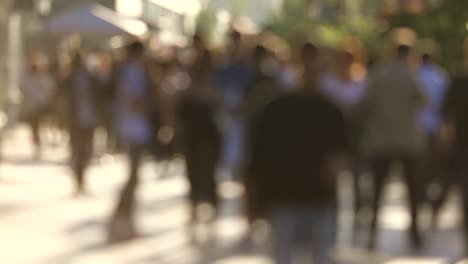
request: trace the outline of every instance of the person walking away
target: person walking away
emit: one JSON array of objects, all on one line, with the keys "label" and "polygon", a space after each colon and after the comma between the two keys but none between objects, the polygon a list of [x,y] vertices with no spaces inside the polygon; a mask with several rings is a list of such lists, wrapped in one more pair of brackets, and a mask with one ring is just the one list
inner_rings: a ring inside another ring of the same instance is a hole
[{"label": "person walking away", "polygon": [[96,99],[94,85],[94,81],[91,74],[86,67],[84,59],[82,55],[78,53],[72,57],[71,71],[65,80],[64,92],[66,90],[66,99],[68,107],[68,128],[70,137],[71,159],[71,166],[74,174],[76,194],[83,194],[86,188],[85,179],[85,171],[92,156],[93,152],[93,140],[94,130],[97,124]]},{"label": "person walking away", "polygon": [[144,56],[145,52],[145,48],[143,44],[139,42],[133,42],[127,48],[127,59],[115,73],[117,89],[116,108],[117,106],[117,129],[119,138],[128,148],[129,174],[128,179],[123,188],[114,211],[111,217],[108,229],[108,241],[115,242],[130,239],[136,236],[135,224],[134,221],[136,192],[139,182],[139,170],[145,149],[151,144],[152,130],[150,119],[152,94],[152,83],[146,61]]},{"label": "person walking away", "polygon": [[221,153],[221,135],[215,119],[216,109],[218,105],[218,98],[214,83],[214,67],[212,58],[210,52],[205,46],[200,36],[196,35],[194,38],[194,47],[197,54],[194,63],[190,66],[191,84],[184,94],[179,110],[180,129],[184,155],[186,160],[187,176],[190,188],[189,194],[190,202],[190,206],[191,224],[195,224],[203,216],[199,214],[197,208],[203,203],[207,203],[214,209],[214,213],[211,217],[207,216],[210,221],[214,220],[218,209],[218,201],[216,177],[217,168],[219,164]]},{"label": "person walking away", "polygon": [[274,238],[274,259],[277,264],[293,264],[297,240],[307,234],[312,241],[313,263],[327,264],[334,263],[329,254],[336,240],[337,218],[337,187],[336,178],[338,173],[345,165],[345,155],[349,149],[344,118],[340,110],[320,93],[320,85],[321,73],[318,49],[312,44],[305,44],[302,50],[303,67],[302,86],[298,91],[281,97],[268,104],[254,125],[251,150],[252,154],[249,164],[251,176],[255,178],[257,195],[260,204],[265,210],[272,227]]},{"label": "person walking away", "polygon": [[[252,143],[250,137],[254,132],[252,130],[255,126],[256,120],[261,114],[266,106],[274,100],[286,93],[277,79],[277,75],[280,70],[280,66],[276,59],[275,54],[260,44],[255,47],[253,56],[255,69],[255,73],[253,78],[247,89],[245,104],[243,108],[244,114],[246,118],[246,129],[247,133],[245,151],[245,159],[249,160],[250,151]],[[247,231],[246,238],[247,241],[251,239],[251,235],[254,230],[254,225],[257,220],[261,220],[265,217],[256,197],[256,183],[253,177],[248,176],[253,172],[250,172],[248,167],[244,167],[243,176],[244,185],[246,190],[245,195],[245,207],[250,229]]]},{"label": "person walking away", "polygon": [[163,72],[158,84],[159,92],[158,94],[160,98],[161,122],[158,132],[159,147],[161,148],[162,152],[160,158],[166,159],[166,166],[163,176],[168,173],[168,165],[175,155],[180,153],[180,132],[178,120],[178,110],[184,93],[190,84],[190,76],[177,57],[175,49],[171,56],[167,58],[163,66]]},{"label": "person walking away", "polygon": [[355,62],[353,54],[346,51],[342,51],[337,54],[337,68],[336,72],[325,75],[322,90],[325,96],[335,103],[338,108],[344,113],[348,129],[351,147],[353,152],[352,158],[353,160],[352,168],[353,178],[354,204],[355,215],[357,216],[361,208],[363,197],[360,186],[360,182],[363,166],[359,145],[361,141],[362,123],[360,112],[362,103],[366,89],[366,84],[363,78],[358,79],[352,76],[352,67]]},{"label": "person walking away", "polygon": [[23,102],[22,109],[30,128],[35,149],[34,152],[34,158],[39,159],[41,155],[41,136],[40,134],[41,126],[44,116],[47,112],[55,89],[55,84],[52,78],[47,72],[46,67],[37,60],[31,60],[29,66],[29,70],[26,74],[22,84],[23,92]]},{"label": "person walking away", "polygon": [[236,31],[231,32],[231,46],[229,47],[228,62],[221,68],[217,74],[217,83],[222,91],[225,114],[224,140],[223,144],[224,150],[223,164],[230,178],[234,180],[239,180],[239,176],[244,158],[245,150],[243,149],[244,145],[245,125],[245,118],[242,107],[244,107],[246,90],[249,84],[252,80],[253,70],[246,59],[245,52],[245,48],[242,39],[242,35]]},{"label": "person walking away", "polygon": [[391,165],[397,161],[401,162],[403,169],[403,174],[408,190],[409,204],[411,217],[410,236],[413,246],[418,247],[422,244],[418,222],[418,211],[422,195],[420,171],[421,158],[425,149],[426,141],[419,117],[425,103],[424,94],[415,75],[409,69],[410,47],[402,45],[397,48],[396,57],[394,62],[376,69],[371,74],[369,78],[368,90],[366,96],[366,121],[364,131],[365,144],[364,150],[369,161],[373,178],[373,201],[372,206],[373,216],[370,231],[369,248],[376,247],[378,217],[385,183],[388,178]]},{"label": "person walking away", "polygon": [[108,53],[103,53],[99,55],[97,68],[94,74],[95,78],[96,88],[98,97],[98,101],[99,125],[103,128],[106,133],[106,152],[109,153],[115,150],[116,144],[114,124],[113,120],[114,121],[112,113],[115,93],[115,88],[112,84],[112,77],[113,65],[112,58]]},{"label": "person walking away", "polygon": [[[428,177],[428,189],[426,190],[433,207],[433,224],[437,225],[437,218],[442,205],[448,193],[453,178],[449,172],[450,158],[446,150],[440,141],[440,135],[442,127],[442,107],[448,88],[449,82],[445,72],[436,63],[432,55],[427,53],[422,56],[421,66],[418,72],[418,76],[427,99],[427,104],[421,115],[421,121],[425,131],[428,142],[428,148],[425,167]],[[440,193],[436,195],[431,194],[431,187],[436,186],[432,183],[438,184],[440,188]]]},{"label": "person walking away", "polygon": [[447,144],[454,156],[455,162],[455,181],[461,188],[463,205],[462,209],[464,218],[465,255],[468,256],[468,108],[465,106],[468,99],[468,66],[462,73],[455,76],[452,81],[445,100],[443,108],[443,118],[446,129],[443,142]]}]

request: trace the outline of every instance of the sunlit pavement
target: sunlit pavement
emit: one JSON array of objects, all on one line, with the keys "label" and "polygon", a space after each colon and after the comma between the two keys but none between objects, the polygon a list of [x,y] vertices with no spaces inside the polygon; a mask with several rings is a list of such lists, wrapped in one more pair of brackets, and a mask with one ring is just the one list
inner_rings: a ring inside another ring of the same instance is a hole
[{"label": "sunlit pavement", "polygon": [[[3,151],[5,155],[0,177],[0,264],[141,264],[145,263],[170,264],[202,264],[206,263],[225,264],[266,264],[271,263],[267,257],[268,248],[259,244],[248,244],[241,242],[247,225],[240,214],[240,204],[238,198],[242,193],[242,188],[236,184],[227,182],[221,184],[220,191],[225,200],[222,215],[215,227],[216,239],[194,242],[188,235],[186,225],[188,217],[184,194],[187,190],[183,175],[183,166],[181,162],[172,162],[167,178],[158,177],[163,168],[149,161],[143,167],[143,183],[139,190],[138,226],[142,236],[134,241],[113,245],[106,244],[104,227],[114,204],[115,198],[125,178],[126,172],[124,159],[120,156],[103,156],[94,160],[88,174],[89,195],[77,198],[72,196],[73,191],[70,173],[66,162],[67,152],[65,147],[45,149],[42,162],[31,161],[32,152],[26,131],[19,129],[4,138]],[[417,252],[411,250],[403,230],[407,227],[409,219],[404,204],[404,187],[396,181],[389,186],[386,205],[383,211],[377,252],[368,252],[361,247],[365,244],[365,232],[360,232],[352,239],[350,212],[342,209],[341,218],[342,227],[337,248],[334,254],[340,263],[377,264],[428,264],[455,263],[461,260],[462,244],[456,202],[450,203],[442,216],[440,229],[431,229],[425,220],[425,234],[427,241],[425,248]],[[349,192],[344,187],[343,200],[349,201]]]}]

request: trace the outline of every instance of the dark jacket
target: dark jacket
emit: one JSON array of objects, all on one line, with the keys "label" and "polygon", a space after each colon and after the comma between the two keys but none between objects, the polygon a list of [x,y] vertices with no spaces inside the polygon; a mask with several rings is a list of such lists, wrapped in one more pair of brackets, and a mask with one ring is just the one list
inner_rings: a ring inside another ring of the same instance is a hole
[{"label": "dark jacket", "polygon": [[467,106],[468,98],[468,74],[464,74],[466,75],[461,75],[454,78],[453,79],[445,100],[443,108],[443,113],[444,119],[452,121],[455,127],[455,132],[456,136],[455,143],[455,147],[457,152],[463,152],[464,154],[468,154],[468,104]]},{"label": "dark jacket", "polygon": [[[63,81],[61,91],[66,103],[66,122],[69,129],[74,129],[80,127],[79,120],[79,111],[77,103],[78,99],[76,96],[74,79],[75,77],[75,73],[73,70]],[[90,93],[91,104],[97,116],[98,102],[98,95],[96,87],[96,81],[92,74],[88,70],[84,70],[90,79],[89,81],[90,85],[89,89]]]},{"label": "dark jacket", "polygon": [[252,155],[249,166],[249,177],[253,177],[258,197],[262,207],[270,209],[278,207],[325,205],[335,204],[336,196],[336,178],[327,176],[322,173],[327,160],[330,156],[340,152],[347,151],[348,145],[344,119],[342,114],[334,105],[324,98],[318,95],[307,95],[300,93],[295,93],[280,98],[267,105],[264,111],[253,125],[251,138],[252,142]]}]

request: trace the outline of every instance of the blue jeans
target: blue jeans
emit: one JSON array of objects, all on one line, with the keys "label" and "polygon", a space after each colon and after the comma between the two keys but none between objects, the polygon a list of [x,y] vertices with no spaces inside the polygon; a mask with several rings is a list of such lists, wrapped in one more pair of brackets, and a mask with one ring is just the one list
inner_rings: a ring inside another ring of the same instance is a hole
[{"label": "blue jeans", "polygon": [[330,256],[330,251],[334,246],[336,241],[337,225],[337,209],[331,206],[329,207],[314,207],[286,208],[274,210],[271,215],[271,221],[274,238],[274,251],[273,256],[276,264],[289,264],[293,263],[296,246],[300,236],[306,235],[310,239],[312,250],[312,259],[314,264],[332,264],[334,263]]}]

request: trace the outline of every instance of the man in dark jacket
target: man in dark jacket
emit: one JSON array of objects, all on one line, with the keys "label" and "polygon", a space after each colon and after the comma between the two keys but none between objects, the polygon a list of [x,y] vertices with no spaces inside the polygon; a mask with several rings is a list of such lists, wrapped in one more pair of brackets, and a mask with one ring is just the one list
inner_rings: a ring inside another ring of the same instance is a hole
[{"label": "man in dark jacket", "polygon": [[[443,110],[443,117],[447,124],[446,134],[444,132],[442,138],[445,143],[450,146],[455,164],[455,175],[449,175],[445,180],[445,185],[449,186],[456,182],[460,186],[462,191],[465,232],[465,243],[468,244],[468,160],[468,109],[467,105],[468,99],[468,69],[466,71],[453,79],[452,83],[447,95]],[[468,254],[468,246],[465,244],[466,252]]]},{"label": "man in dark jacket", "polygon": [[342,114],[333,104],[319,94],[320,68],[318,50],[313,44],[305,44],[302,50],[304,72],[302,88],[297,92],[275,100],[267,106],[256,122],[252,138],[252,155],[249,168],[257,189],[256,197],[261,205],[266,210],[272,225],[275,236],[275,259],[277,264],[287,264],[292,262],[294,246],[293,245],[298,235],[309,234],[313,240],[313,263],[329,264],[333,263],[328,253],[335,241],[336,225],[337,193],[336,175],[342,164],[342,156],[347,150],[347,135]]},{"label": "man in dark jacket", "polygon": [[[253,79],[248,88],[246,94],[246,98],[243,109],[247,120],[247,130],[246,150],[245,152],[248,156],[250,152],[251,139],[248,137],[256,132],[252,131],[255,127],[256,119],[260,116],[263,110],[268,104],[282,95],[282,91],[275,77],[278,71],[277,70],[274,54],[261,45],[259,45],[255,48],[254,55],[254,59],[255,73]],[[261,208],[255,198],[255,183],[249,175],[250,171],[246,170],[243,178],[246,191],[246,211],[249,222],[252,228],[255,221],[263,217]],[[249,230],[247,234],[251,234],[251,230]],[[247,161],[250,157],[245,157]]]}]

